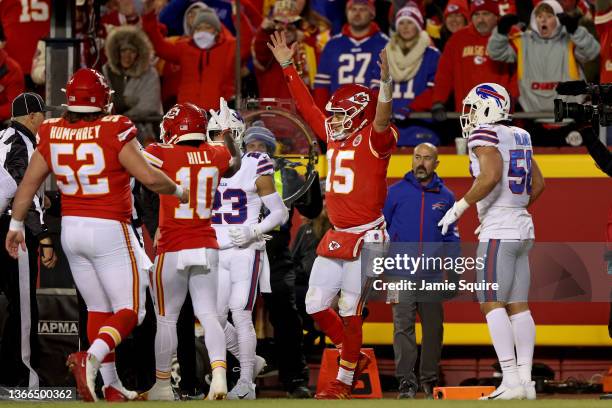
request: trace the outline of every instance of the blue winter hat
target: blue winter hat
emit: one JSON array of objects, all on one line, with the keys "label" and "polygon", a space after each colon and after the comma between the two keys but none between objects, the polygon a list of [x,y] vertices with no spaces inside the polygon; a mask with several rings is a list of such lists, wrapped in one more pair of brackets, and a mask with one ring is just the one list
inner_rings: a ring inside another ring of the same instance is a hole
[{"label": "blue winter hat", "polygon": [[255,122],[254,125],[246,129],[243,139],[245,145],[255,140],[260,141],[265,143],[270,153],[274,153],[276,149],[276,139],[274,135],[268,128],[264,127],[262,123]]}]

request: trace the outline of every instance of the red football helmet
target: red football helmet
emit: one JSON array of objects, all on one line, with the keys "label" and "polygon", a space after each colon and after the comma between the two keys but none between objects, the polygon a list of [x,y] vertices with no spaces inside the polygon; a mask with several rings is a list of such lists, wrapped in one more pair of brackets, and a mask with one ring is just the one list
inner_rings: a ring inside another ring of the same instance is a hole
[{"label": "red football helmet", "polygon": [[[349,84],[340,86],[332,96],[326,106],[326,110],[334,115],[326,119],[326,129],[328,137],[333,140],[342,140],[368,125],[374,119],[376,104],[374,97],[370,89],[362,85],[356,84]],[[344,114],[341,119],[335,118],[336,113]]]},{"label": "red football helmet", "polygon": [[207,125],[208,123],[205,112],[197,106],[191,103],[181,103],[173,106],[164,116],[160,125],[162,142],[168,144],[174,144],[182,141],[193,140],[206,140]]},{"label": "red football helmet", "polygon": [[88,68],[81,68],[74,73],[63,90],[66,94],[68,110],[74,112],[85,113],[105,111],[109,111],[111,106],[111,99],[112,91],[108,85],[106,79],[98,71]]}]

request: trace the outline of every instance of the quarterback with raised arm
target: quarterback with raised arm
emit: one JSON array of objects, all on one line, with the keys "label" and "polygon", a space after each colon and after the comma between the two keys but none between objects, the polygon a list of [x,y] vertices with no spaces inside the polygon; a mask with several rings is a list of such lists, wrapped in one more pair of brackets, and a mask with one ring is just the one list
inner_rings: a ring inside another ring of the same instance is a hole
[{"label": "quarterback with raised arm", "polygon": [[[381,243],[387,239],[384,217],[382,212],[387,192],[386,174],[391,154],[397,143],[398,133],[390,123],[392,108],[392,84],[385,50],[380,53],[381,82],[378,97],[367,87],[355,84],[343,85],[334,92],[326,106],[330,116],[326,117],[317,107],[292,63],[295,44],[288,48],[283,32],[275,32],[268,45],[282,68],[291,93],[300,113],[313,129],[319,138],[327,142],[328,173],[326,179],[326,203],[329,217],[333,227],[324,236],[317,249],[317,257],[312,268],[306,300],[307,311],[336,346],[341,347],[341,356],[337,378],[324,390],[315,397],[319,399],[348,399],[356,382],[369,363],[368,357],[360,351],[362,343],[362,312],[366,299],[367,288],[362,292],[361,269],[361,250],[364,242]],[[340,291],[339,315],[329,306]]]},{"label": "quarterback with raised arm", "polygon": [[535,337],[535,325],[527,303],[530,283],[530,272],[528,255],[535,237],[532,219],[527,208],[537,200],[544,188],[544,180],[533,155],[530,134],[523,129],[510,125],[510,96],[503,86],[493,83],[481,83],[473,88],[463,101],[463,112],[460,118],[464,137],[468,139],[470,171],[475,179],[469,191],[449,209],[440,222],[443,235],[471,204],[476,204],[480,223],[477,256],[486,259],[484,268],[477,269],[477,281],[489,284],[498,283],[498,290],[486,290],[478,293],[481,310],[486,317],[490,334],[503,374],[502,383],[494,392],[481,399],[536,399],[535,389],[531,374]]},{"label": "quarterback with raised arm", "polygon": [[66,85],[67,111],[62,117],[45,120],[37,132],[38,145],[14,199],[12,218],[6,241],[7,251],[16,258],[20,246],[24,246],[23,220],[34,195],[51,171],[55,175],[61,195],[62,218],[61,243],[68,260],[74,281],[87,306],[88,313],[87,330],[90,346],[87,351],[70,354],[68,364],[75,377],[78,392],[84,401],[96,401],[95,382],[98,371],[102,374],[104,399],[111,401],[131,400],[137,398],[137,393],[124,388],[116,372],[114,349],[144,317],[145,292],[150,261],[142,249],[130,225],[132,213],[131,175],[152,191],[172,196],[173,201],[188,202],[190,190],[179,186],[161,172],[148,164],[142,156],[136,136],[137,129],[126,116],[108,114],[111,101],[111,91],[104,77],[95,70],[82,68],[73,75]]}]

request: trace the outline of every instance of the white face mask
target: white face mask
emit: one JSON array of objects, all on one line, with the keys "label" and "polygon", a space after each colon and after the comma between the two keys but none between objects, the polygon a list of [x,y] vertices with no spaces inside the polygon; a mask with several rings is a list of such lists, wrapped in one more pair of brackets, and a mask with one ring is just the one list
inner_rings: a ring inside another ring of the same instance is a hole
[{"label": "white face mask", "polygon": [[215,39],[215,35],[205,31],[199,31],[194,34],[193,39],[197,46],[201,49],[209,49],[214,43]]}]

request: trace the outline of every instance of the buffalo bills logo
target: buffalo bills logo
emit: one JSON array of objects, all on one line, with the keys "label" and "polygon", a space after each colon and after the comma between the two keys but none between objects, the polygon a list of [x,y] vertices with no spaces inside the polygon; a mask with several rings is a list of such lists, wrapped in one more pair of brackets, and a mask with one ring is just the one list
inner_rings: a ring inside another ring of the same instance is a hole
[{"label": "buffalo bills logo", "polygon": [[432,205],[432,210],[437,210],[444,211],[446,207],[446,203],[444,202],[437,202]]},{"label": "buffalo bills logo", "polygon": [[497,92],[494,88],[488,85],[482,85],[476,89],[476,94],[482,99],[493,99],[496,103],[499,108],[502,108],[502,102],[505,102],[505,97]]},{"label": "buffalo bills logo", "polygon": [[328,246],[328,248],[331,252],[332,251],[339,249],[341,245],[336,241],[331,241]]}]

